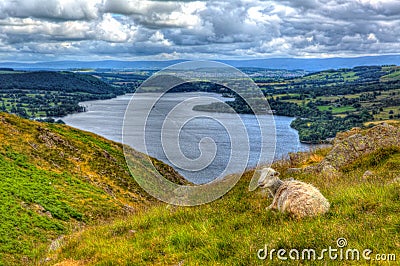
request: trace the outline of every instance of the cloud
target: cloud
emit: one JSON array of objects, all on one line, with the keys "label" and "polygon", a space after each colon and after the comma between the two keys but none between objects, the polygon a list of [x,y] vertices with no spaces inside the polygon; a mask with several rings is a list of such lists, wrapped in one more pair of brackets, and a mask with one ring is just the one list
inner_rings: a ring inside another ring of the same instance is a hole
[{"label": "cloud", "polygon": [[106,13],[111,13],[129,16],[137,23],[141,24],[146,27],[156,29],[174,27],[192,27],[198,25],[199,21],[198,12],[205,8],[205,2],[198,1],[188,2],[162,1],[134,0],[106,0],[102,11]]},{"label": "cloud", "polygon": [[400,40],[400,6],[397,0],[307,0],[300,1],[284,0],[226,0],[204,1],[164,1],[130,0],[6,0],[0,2],[0,56],[5,60],[26,57],[29,61],[33,58],[79,58],[86,60],[102,58],[144,59],[161,58],[199,58],[203,59],[296,56],[316,57],[323,56],[347,56],[398,53]]},{"label": "cloud", "polygon": [[43,19],[72,20],[89,20],[97,17],[99,0],[25,0],[4,0],[0,5],[0,17],[9,17],[26,18],[31,17]]}]

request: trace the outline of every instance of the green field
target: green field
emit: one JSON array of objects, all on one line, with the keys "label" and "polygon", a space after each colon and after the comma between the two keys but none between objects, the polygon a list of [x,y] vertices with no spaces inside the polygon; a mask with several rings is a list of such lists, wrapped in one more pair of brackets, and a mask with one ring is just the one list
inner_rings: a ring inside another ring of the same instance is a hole
[{"label": "green field", "polygon": [[384,67],[384,70],[390,73],[386,75],[385,74],[382,78],[381,76],[381,81],[385,82],[390,81],[392,81],[399,80],[400,76],[400,68],[398,67]]},{"label": "green field", "polygon": [[343,114],[343,113],[356,111],[356,108],[349,106],[340,107],[324,106],[318,106],[318,109],[321,111],[330,111],[334,114]]},{"label": "green field", "polygon": [[306,142],[316,143],[323,142],[327,139],[335,137],[337,132],[361,126],[366,122],[400,119],[400,74],[398,66],[370,66],[368,67],[357,67],[350,69],[329,70],[308,74],[304,76],[286,80],[278,83],[262,84],[270,102],[271,108],[279,115],[292,116],[307,120],[298,120],[291,125],[299,131],[300,139]]}]

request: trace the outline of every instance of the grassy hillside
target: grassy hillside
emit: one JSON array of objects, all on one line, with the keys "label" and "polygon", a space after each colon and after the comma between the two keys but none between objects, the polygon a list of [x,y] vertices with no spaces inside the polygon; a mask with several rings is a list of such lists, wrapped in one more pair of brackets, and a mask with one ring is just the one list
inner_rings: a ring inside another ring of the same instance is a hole
[{"label": "grassy hillside", "polygon": [[[293,154],[290,160],[277,162],[272,166],[280,171],[282,179],[291,177],[311,183],[318,187],[331,203],[331,210],[326,215],[312,219],[296,220],[286,215],[264,210],[272,202],[260,191],[248,192],[248,185],[252,175],[252,171],[247,172],[234,189],[217,201],[197,207],[184,207],[158,206],[131,216],[116,220],[109,224],[89,227],[67,237],[60,248],[47,254],[51,264],[58,261],[59,265],[266,265],[270,262],[257,259],[257,251],[267,245],[268,249],[295,249],[300,250],[312,248],[318,251],[318,257],[322,249],[337,248],[337,238],[345,238],[348,244],[345,248],[357,249],[361,252],[365,249],[372,249],[371,259],[378,254],[396,254],[397,264],[400,258],[400,147],[388,147],[363,155],[357,152],[358,158],[350,160],[333,175],[312,170],[327,158],[332,156],[332,150],[328,148],[314,152]],[[331,261],[326,254],[325,261],[328,265],[337,265],[341,263],[348,265],[371,265],[366,260],[354,261]],[[321,261],[316,260],[312,261],[304,260],[294,261],[289,259],[285,264],[308,265],[322,265]],[[280,262],[274,253],[274,263]],[[394,261],[383,265],[396,265]]]},{"label": "grassy hillside", "polygon": [[[134,215],[141,209],[154,204],[154,200],[147,195],[136,183],[129,173],[125,161],[121,145],[87,132],[83,132],[67,126],[34,122],[0,112],[0,260],[0,265],[33,264],[40,262],[51,243],[60,236],[106,220],[130,213]],[[137,173],[152,173],[143,154],[132,151],[134,161],[137,166]],[[168,166],[155,160],[157,168],[172,180],[181,182],[182,178]]]}]

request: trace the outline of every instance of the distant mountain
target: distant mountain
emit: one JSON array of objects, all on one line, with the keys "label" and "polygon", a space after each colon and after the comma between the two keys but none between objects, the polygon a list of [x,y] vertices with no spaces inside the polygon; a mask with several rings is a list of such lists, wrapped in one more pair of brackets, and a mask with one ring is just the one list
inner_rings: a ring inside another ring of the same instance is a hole
[{"label": "distant mountain", "polygon": [[[385,65],[400,65],[400,55],[386,55],[382,56],[369,56],[349,58],[325,58],[319,59],[285,58],[254,59],[248,60],[217,60],[220,62],[236,67],[242,68],[247,67],[273,69],[282,69],[293,70],[300,69],[308,71],[318,71],[330,69],[348,68],[352,68],[356,66]],[[59,70],[78,69],[161,69],[171,65],[187,61],[187,60],[152,61],[128,61],[107,60],[103,61],[62,61],[40,62],[33,63],[13,62],[4,62],[0,63],[0,68],[29,69],[37,69],[46,70],[55,69]]]},{"label": "distant mountain", "polygon": [[160,69],[175,64],[185,61],[185,60],[156,61],[129,61],[107,60],[102,61],[60,61],[38,62],[34,63],[18,62],[6,62],[0,63],[0,68],[11,68],[19,70],[27,70],[31,69],[40,70],[60,70],[83,69]]},{"label": "distant mountain", "polygon": [[372,56],[349,58],[335,58],[313,59],[287,58],[258,59],[252,60],[226,60],[221,62],[237,67],[257,67],[262,68],[285,69],[291,70],[300,69],[310,71],[318,71],[330,69],[351,68],[358,66],[387,65],[400,65],[400,55],[392,55],[388,56]]}]

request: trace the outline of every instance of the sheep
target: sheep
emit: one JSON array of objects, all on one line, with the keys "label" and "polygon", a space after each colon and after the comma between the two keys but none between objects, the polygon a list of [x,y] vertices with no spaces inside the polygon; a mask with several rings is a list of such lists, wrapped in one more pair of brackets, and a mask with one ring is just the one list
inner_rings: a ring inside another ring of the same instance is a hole
[{"label": "sheep", "polygon": [[308,216],[314,216],[328,212],[330,205],[327,199],[322,195],[318,189],[311,185],[297,180],[287,180],[283,181],[279,179],[279,172],[278,172],[271,168],[265,168],[259,171],[261,175],[258,181],[258,186],[263,189],[267,189],[273,197],[273,201],[271,205],[267,207],[267,210],[278,210],[283,213],[286,212],[296,218],[302,218]]}]

